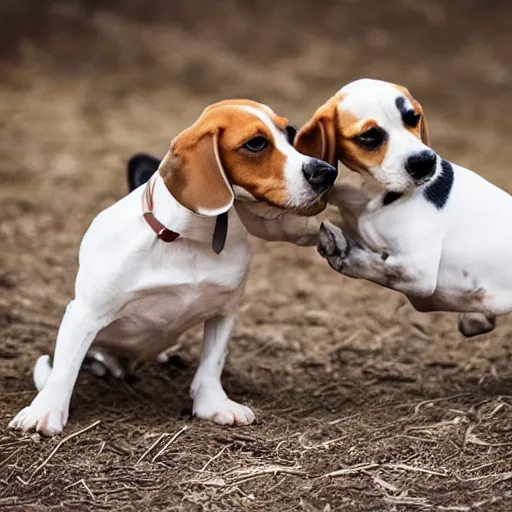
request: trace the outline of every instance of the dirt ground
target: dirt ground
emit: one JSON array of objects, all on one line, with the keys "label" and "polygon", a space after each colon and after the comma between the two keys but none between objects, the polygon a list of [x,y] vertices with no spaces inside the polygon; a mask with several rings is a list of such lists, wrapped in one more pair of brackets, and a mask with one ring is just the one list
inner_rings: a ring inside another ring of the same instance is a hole
[{"label": "dirt ground", "polygon": [[[0,509],[11,511],[83,510],[304,511],[508,511],[512,510],[512,324],[503,320],[494,333],[467,341],[458,334],[455,314],[416,314],[401,295],[335,274],[313,250],[253,240],[254,256],[246,298],[232,343],[224,380],[229,395],[253,407],[259,420],[249,428],[224,428],[192,419],[188,388],[199,358],[200,330],[185,334],[168,366],[149,364],[127,383],[103,380],[84,373],[79,379],[65,433],[52,439],[0,430]],[[162,155],[173,136],[192,122],[209,102],[240,95],[265,102],[300,126],[316,107],[346,82],[365,75],[405,83],[425,106],[434,147],[445,157],[475,170],[512,192],[511,33],[512,4],[506,1],[444,0],[229,1],[158,2],[154,0],[66,1],[3,1],[0,10],[0,260],[0,420],[3,425],[35,396],[30,374],[36,357],[53,344],[63,310],[72,296],[79,241],[94,215],[125,193],[125,162],[133,152],[143,150]]]}]

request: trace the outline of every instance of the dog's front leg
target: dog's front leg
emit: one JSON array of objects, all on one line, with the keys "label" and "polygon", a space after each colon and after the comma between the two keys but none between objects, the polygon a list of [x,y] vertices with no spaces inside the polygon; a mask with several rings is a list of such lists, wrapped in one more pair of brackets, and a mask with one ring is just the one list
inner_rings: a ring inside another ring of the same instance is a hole
[{"label": "dog's front leg", "polygon": [[235,322],[235,317],[219,315],[206,321],[204,325],[204,338],[200,364],[191,386],[191,396],[194,402],[193,407],[193,414],[201,419],[207,419],[222,425],[247,425],[253,422],[255,416],[251,409],[229,399],[222,386],[220,379],[227,352],[227,347]]},{"label": "dog's front leg", "polygon": [[437,272],[439,257],[435,247],[431,247],[432,254],[423,253],[415,259],[413,255],[390,255],[384,252],[378,253],[362,245],[329,221],[322,224],[319,236],[318,250],[321,256],[327,259],[330,266],[338,272],[351,277],[365,279],[400,292],[417,297],[428,297],[435,291],[437,280]]},{"label": "dog's front leg", "polygon": [[87,306],[75,300],[68,305],[58,332],[52,370],[44,386],[29,406],[20,411],[10,423],[9,427],[26,431],[33,428],[45,435],[51,436],[61,432],[67,421],[70,401],[73,389],[81,366],[87,351],[100,330],[106,323],[93,314]]}]

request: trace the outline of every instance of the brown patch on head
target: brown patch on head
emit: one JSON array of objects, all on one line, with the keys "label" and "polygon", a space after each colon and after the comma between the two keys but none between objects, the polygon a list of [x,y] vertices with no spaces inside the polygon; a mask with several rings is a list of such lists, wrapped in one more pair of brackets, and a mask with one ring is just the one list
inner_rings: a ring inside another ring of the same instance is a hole
[{"label": "brown patch on head", "polygon": [[371,167],[381,165],[384,159],[387,147],[385,141],[379,148],[371,150],[366,149],[357,143],[357,137],[372,128],[378,128],[377,122],[372,119],[359,119],[348,111],[343,109],[343,100],[345,96],[343,93],[338,93],[326,102],[300,130],[295,141],[295,146],[297,150],[312,157],[319,158],[335,166],[338,159],[354,171],[364,171]]},{"label": "brown patch on head", "polygon": [[[273,134],[269,126],[245,107],[250,107],[266,114],[279,130],[283,130],[288,124],[287,119],[276,115],[272,110],[264,105],[248,100],[226,100],[215,104],[205,109],[194,125],[180,133],[173,141],[170,150],[160,165],[160,172],[168,189],[178,202],[193,212],[209,215],[216,215],[231,208],[234,197],[231,185],[240,185],[255,197],[285,207],[288,201],[288,192],[284,174],[286,158],[276,147]],[[247,142],[256,137],[263,137],[268,143],[261,151],[253,152],[243,147]]]},{"label": "brown patch on head", "polygon": [[288,126],[289,122],[287,118],[277,115],[270,107],[266,105],[252,100],[246,99],[229,99],[227,100],[223,100],[213,104],[206,108],[203,113],[213,110],[220,107],[233,106],[246,106],[258,109],[263,111],[272,121],[278,128],[278,129],[282,131]]},{"label": "brown patch on head", "polygon": [[420,102],[415,99],[407,88],[397,84],[391,83],[390,85],[394,87],[405,97],[410,101],[416,114],[421,115],[420,120],[417,126],[413,127],[405,125],[405,128],[411,132],[425,144],[430,147],[430,138],[426,118],[421,105]]},{"label": "brown patch on head", "polygon": [[336,167],[337,155],[337,147],[338,109],[338,105],[342,100],[344,96],[341,94],[336,94],[317,110],[313,116],[299,131],[295,140],[295,148],[300,152],[309,156],[325,161]]}]

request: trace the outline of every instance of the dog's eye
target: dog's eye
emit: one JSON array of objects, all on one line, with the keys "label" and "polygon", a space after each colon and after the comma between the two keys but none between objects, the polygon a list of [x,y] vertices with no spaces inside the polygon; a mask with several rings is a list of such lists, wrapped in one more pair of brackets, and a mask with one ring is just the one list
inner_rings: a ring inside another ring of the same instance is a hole
[{"label": "dog's eye", "polygon": [[368,130],[356,137],[356,142],[361,146],[367,149],[376,149],[382,145],[385,139],[386,135],[384,131],[379,128],[375,127]]},{"label": "dog's eye", "polygon": [[285,129],[285,133],[289,143],[293,145],[297,132],[296,128],[290,125],[288,125]]},{"label": "dog's eye", "polygon": [[244,148],[251,152],[255,153],[260,152],[267,147],[268,143],[267,139],[263,138],[265,137],[258,136],[251,139],[243,145]]}]

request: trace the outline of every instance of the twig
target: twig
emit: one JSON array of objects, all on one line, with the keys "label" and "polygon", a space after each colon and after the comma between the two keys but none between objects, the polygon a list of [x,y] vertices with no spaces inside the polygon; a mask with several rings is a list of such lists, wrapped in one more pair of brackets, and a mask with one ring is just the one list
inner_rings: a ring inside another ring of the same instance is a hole
[{"label": "twig", "polygon": [[333,477],[347,475],[356,473],[360,472],[364,470],[376,468],[380,466],[380,464],[373,463],[375,464],[362,464],[342,469],[327,473],[317,478]]},{"label": "twig", "polygon": [[464,392],[466,393],[461,393],[453,395],[446,397],[442,397],[435,399],[426,400],[418,403],[414,408],[414,414],[418,414],[422,406],[439,402],[443,401],[447,401],[464,396],[466,396],[470,394],[471,393]]},{"label": "twig", "polygon": [[26,482],[27,486],[36,474],[42,469],[43,469],[63,444],[72,439],[90,430],[100,424],[101,420],[98,420],[83,429],[82,429],[69,435],[61,441],[59,443],[52,451],[48,456],[33,472],[29,478]]},{"label": "twig", "polygon": [[64,488],[64,491],[78,484],[82,484],[82,485],[94,501],[96,500],[96,499],[89,487],[87,485],[84,479],[83,478],[73,483]]},{"label": "twig", "polygon": [[184,427],[174,434],[174,435],[164,446],[157,454],[153,457],[152,462],[155,462],[158,457],[163,453],[164,453],[167,448],[185,431],[189,428],[185,425]]},{"label": "twig", "polygon": [[208,466],[214,461],[218,459],[227,448],[231,446],[229,443],[228,445],[226,445],[214,456],[208,460],[200,470],[199,472],[201,473],[205,471]]},{"label": "twig", "polygon": [[105,447],[106,443],[104,440],[102,443],[99,451],[95,457],[96,458],[100,456],[103,451]]},{"label": "twig", "polygon": [[375,463],[371,464],[362,464],[338,470],[322,475],[317,478],[333,477],[347,475],[365,471],[365,470],[377,468],[377,467],[418,472],[444,477],[449,476],[445,473],[420,467],[403,464],[382,464]]},{"label": "twig", "polygon": [[462,416],[458,416],[453,419],[431,424],[416,426],[409,426],[405,428],[405,432],[414,431],[427,431],[433,429],[441,428],[452,425],[458,425],[462,420]]},{"label": "twig", "polygon": [[287,473],[286,474],[298,475],[302,476],[306,473],[296,467],[274,466],[270,466],[265,468],[259,469],[244,469],[236,472],[240,474],[239,478],[234,477],[230,485],[237,484],[267,475],[271,474],[274,475]]},{"label": "twig", "polygon": [[498,478],[493,482],[489,484],[488,485],[486,488],[489,488],[499,483],[512,479],[512,471],[510,472],[502,473],[494,476],[498,476],[500,478]]},{"label": "twig", "polygon": [[377,476],[373,476],[374,483],[375,483],[387,490],[392,492],[396,492],[400,489],[394,485],[384,480]]},{"label": "twig", "polygon": [[444,477],[448,477],[448,474],[437,471],[419,467],[415,466],[412,466],[404,464],[383,464],[382,467],[393,469],[403,470],[424,473]]},{"label": "twig", "polygon": [[138,465],[160,442],[163,438],[169,436],[167,435],[171,435],[168,433],[164,433],[159,436],[155,442],[151,444],[149,448],[145,451],[137,461],[134,465]]},{"label": "twig", "polygon": [[23,448],[24,447],[20,447],[17,449],[8,456],[3,460],[0,462],[0,466],[2,466],[6,465],[7,462]]}]

